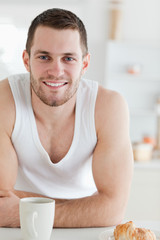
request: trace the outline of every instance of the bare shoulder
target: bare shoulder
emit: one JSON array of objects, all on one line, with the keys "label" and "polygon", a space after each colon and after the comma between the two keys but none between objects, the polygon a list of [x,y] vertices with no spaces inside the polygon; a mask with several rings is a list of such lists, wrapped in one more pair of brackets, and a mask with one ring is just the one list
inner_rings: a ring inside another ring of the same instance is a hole
[{"label": "bare shoulder", "polygon": [[15,106],[12,94],[8,80],[9,79],[5,79],[1,81],[0,82],[0,107],[1,111],[0,118],[0,123],[1,129],[6,129],[7,133],[10,134],[12,132],[15,119]]},{"label": "bare shoulder", "polygon": [[109,129],[112,125],[112,129],[117,123],[125,122],[125,124],[128,124],[129,120],[129,116],[128,105],[124,97],[118,92],[112,90],[106,89],[101,86],[99,86],[97,98],[96,102],[95,113],[96,129],[98,129],[105,125],[107,127],[108,125]]},{"label": "bare shoulder", "polygon": [[127,107],[127,105],[126,101],[122,95],[118,92],[112,90],[106,89],[101,86],[99,86],[97,98],[96,105],[97,108],[103,111],[105,108],[105,111],[111,111],[111,109],[118,106],[121,107]]}]

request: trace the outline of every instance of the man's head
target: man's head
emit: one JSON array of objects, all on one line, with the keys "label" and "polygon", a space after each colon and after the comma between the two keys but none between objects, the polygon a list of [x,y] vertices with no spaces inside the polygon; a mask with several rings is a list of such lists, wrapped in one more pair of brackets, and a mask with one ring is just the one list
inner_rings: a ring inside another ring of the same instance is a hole
[{"label": "man's head", "polygon": [[26,48],[23,53],[23,60],[27,71],[30,72],[30,77],[32,90],[32,99],[40,99],[44,103],[50,106],[59,106],[64,104],[67,102],[74,97],[77,91],[81,77],[86,71],[89,65],[90,57],[87,47],[87,40],[85,28],[81,20],[72,13],[68,11],[59,9],[51,9],[44,12],[34,19],[29,29],[28,38]]},{"label": "man's head", "polygon": [[76,30],[78,31],[80,36],[80,40],[83,56],[84,57],[88,52],[87,39],[87,35],[85,27],[82,21],[73,13],[67,10],[66,10],[55,8],[51,9],[49,9],[45,11],[36,17],[32,22],[28,32],[28,36],[26,44],[26,49],[29,55],[30,55],[31,46],[32,46],[34,39],[34,35],[36,30],[38,26],[45,26],[53,28],[59,30],[69,29]]}]

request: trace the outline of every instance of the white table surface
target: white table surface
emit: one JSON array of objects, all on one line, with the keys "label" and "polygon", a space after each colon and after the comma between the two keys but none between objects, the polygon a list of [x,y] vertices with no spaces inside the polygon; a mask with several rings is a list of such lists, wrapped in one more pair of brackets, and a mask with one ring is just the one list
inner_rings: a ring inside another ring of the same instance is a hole
[{"label": "white table surface", "polygon": [[[51,239],[52,240],[97,240],[99,239],[99,234],[104,231],[113,229],[113,227],[111,228],[112,227],[108,228],[106,227],[104,228],[92,228],[66,229],[61,229],[63,228],[57,229],[53,229]],[[18,228],[0,228],[0,240],[23,240],[21,236],[21,230]],[[137,227],[141,227],[148,228],[152,230],[159,231],[160,233],[160,221],[134,221]]]}]

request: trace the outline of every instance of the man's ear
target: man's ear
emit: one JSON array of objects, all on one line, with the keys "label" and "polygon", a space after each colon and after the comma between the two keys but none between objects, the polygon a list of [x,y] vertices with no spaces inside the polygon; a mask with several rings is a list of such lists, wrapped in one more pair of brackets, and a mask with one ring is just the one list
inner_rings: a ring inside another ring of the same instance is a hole
[{"label": "man's ear", "polygon": [[90,54],[88,53],[83,59],[83,63],[82,74],[83,74],[87,71],[90,61]]},{"label": "man's ear", "polygon": [[30,72],[30,68],[29,59],[29,55],[27,51],[25,50],[24,49],[22,56],[24,65],[27,71]]}]

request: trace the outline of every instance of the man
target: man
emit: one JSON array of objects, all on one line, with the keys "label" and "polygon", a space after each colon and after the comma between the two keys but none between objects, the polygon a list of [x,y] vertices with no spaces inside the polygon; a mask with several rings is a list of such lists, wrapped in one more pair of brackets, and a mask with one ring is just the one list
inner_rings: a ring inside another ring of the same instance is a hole
[{"label": "man", "polygon": [[0,82],[0,190],[0,226],[19,227],[19,199],[23,197],[38,196],[50,197],[56,199],[55,227],[78,227],[109,226],[118,224],[123,219],[127,203],[131,183],[133,166],[131,145],[129,135],[128,109],[124,99],[117,93],[103,88],[93,81],[81,78],[88,68],[90,57],[87,46],[87,39],[85,27],[79,18],[69,11],[58,9],[49,9],[38,16],[34,19],[29,29],[26,49],[23,53],[24,64],[29,74],[24,74],[12,76]]}]

